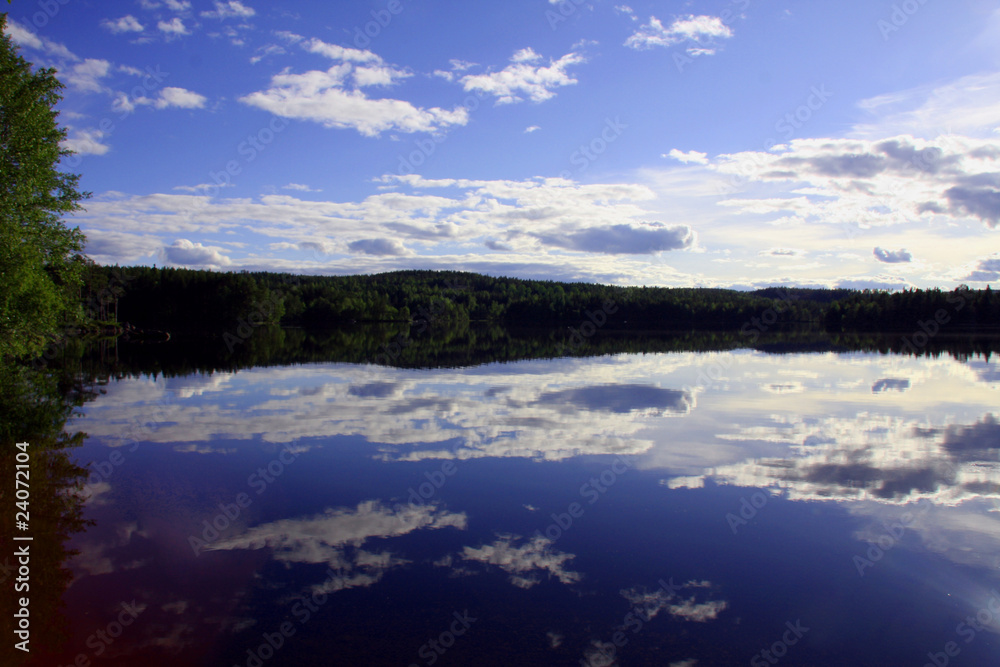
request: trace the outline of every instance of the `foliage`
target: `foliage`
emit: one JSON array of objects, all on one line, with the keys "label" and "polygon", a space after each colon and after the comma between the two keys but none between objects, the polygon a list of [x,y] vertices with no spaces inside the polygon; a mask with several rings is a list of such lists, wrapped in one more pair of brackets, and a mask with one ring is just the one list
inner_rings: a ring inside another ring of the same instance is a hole
[{"label": "foliage", "polygon": [[63,88],[52,69],[43,68],[34,71],[3,32],[7,16],[0,14],[0,357],[17,357],[38,353],[62,321],[78,316],[79,286],[84,263],[81,255],[84,238],[79,229],[69,229],[60,217],[79,208],[78,201],[90,195],[77,191],[79,176],[60,172],[58,168],[61,158],[72,153],[59,145],[66,135],[65,129],[58,126],[55,105],[61,98],[59,91]]}]

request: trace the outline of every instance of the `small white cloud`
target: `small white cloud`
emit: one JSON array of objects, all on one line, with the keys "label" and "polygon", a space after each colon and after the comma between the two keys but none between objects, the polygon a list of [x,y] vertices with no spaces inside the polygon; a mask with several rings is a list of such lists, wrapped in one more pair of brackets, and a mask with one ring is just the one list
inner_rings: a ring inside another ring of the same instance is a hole
[{"label": "small white cloud", "polygon": [[676,149],[672,149],[669,153],[664,155],[663,157],[668,157],[679,161],[683,163],[708,164],[709,161],[706,153],[695,151],[691,151],[686,153]]},{"label": "small white cloud", "polygon": [[670,47],[688,41],[696,42],[699,47],[692,47],[689,51],[698,51],[698,55],[715,53],[714,44],[717,39],[727,39],[732,37],[734,33],[720,18],[706,15],[689,15],[677,19],[668,27],[664,27],[661,21],[654,16],[624,43],[627,47],[639,50],[650,49],[656,47]]},{"label": "small white cloud", "polygon": [[65,80],[77,89],[89,92],[100,92],[104,89],[100,83],[100,79],[107,77],[111,70],[111,63],[105,60],[88,58],[81,63],[75,65],[68,71],[64,73]]},{"label": "small white cloud", "polygon": [[168,8],[174,11],[188,11],[191,7],[191,2],[184,0],[164,0]]},{"label": "small white cloud", "polygon": [[157,24],[159,30],[169,35],[186,35],[190,34],[183,22],[179,17],[175,17],[170,21],[168,22],[160,20]]},{"label": "small white cloud", "polygon": [[616,5],[614,8],[617,13],[627,16],[634,22],[638,21],[638,17],[636,15],[634,11],[630,6],[624,5]]},{"label": "small white cloud", "polygon": [[159,97],[153,102],[153,106],[158,109],[162,109],[172,107],[192,109],[197,108],[203,108],[207,101],[206,97],[183,88],[175,87],[166,87],[159,93]]},{"label": "small white cloud", "polygon": [[63,45],[35,34],[30,30],[22,26],[15,21],[8,20],[4,32],[16,45],[42,51],[50,55],[73,61],[78,61],[81,59]]},{"label": "small white cloud", "polygon": [[524,133],[532,133],[537,131],[541,129],[540,126],[534,125],[527,127],[524,131]]},{"label": "small white cloud", "polygon": [[231,187],[235,185],[232,183],[225,183],[221,184],[213,183],[203,183],[192,186],[176,186],[172,189],[176,190],[195,193],[208,191],[220,187]]},{"label": "small white cloud", "polygon": [[114,20],[106,19],[101,22],[102,27],[116,34],[126,32],[142,32],[145,28],[136,18],[131,15],[127,15]]},{"label": "small white cloud", "polygon": [[230,0],[226,2],[215,1],[215,11],[205,11],[201,12],[201,16],[208,18],[222,19],[231,18],[248,18],[254,16],[256,13],[254,9],[246,6],[238,0]]},{"label": "small white cloud", "polygon": [[290,190],[305,192],[320,192],[323,190],[310,188],[308,185],[294,183],[290,183],[282,187],[283,189]]},{"label": "small white cloud", "polygon": [[536,103],[548,100],[555,96],[554,89],[578,83],[567,72],[568,67],[587,61],[582,54],[571,52],[556,60],[551,60],[547,66],[538,63],[543,59],[529,47],[515,52],[511,59],[511,64],[501,71],[475,75],[464,76],[460,80],[466,91],[478,91],[495,96],[498,104],[518,103],[524,100],[524,96]]},{"label": "small white cloud", "polygon": [[60,144],[62,148],[72,151],[80,155],[102,155],[106,153],[110,150],[110,146],[100,142],[105,133],[95,129],[96,130],[83,130],[75,132]]}]

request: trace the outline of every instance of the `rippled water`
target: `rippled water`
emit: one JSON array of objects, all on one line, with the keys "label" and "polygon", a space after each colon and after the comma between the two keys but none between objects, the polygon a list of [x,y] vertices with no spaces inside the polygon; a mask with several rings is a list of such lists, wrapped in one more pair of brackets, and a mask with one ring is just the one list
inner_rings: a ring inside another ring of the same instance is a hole
[{"label": "rippled water", "polygon": [[750,350],[525,361],[460,369],[408,370],[349,364],[318,364],[115,381],[70,424],[89,436],[73,457],[92,466],[84,515],[96,524],[71,539],[73,580],[63,597],[71,631],[60,665],[85,657],[96,665],[672,665],[1000,665],[1000,364],[983,358],[885,356],[867,353],[770,355]]}]

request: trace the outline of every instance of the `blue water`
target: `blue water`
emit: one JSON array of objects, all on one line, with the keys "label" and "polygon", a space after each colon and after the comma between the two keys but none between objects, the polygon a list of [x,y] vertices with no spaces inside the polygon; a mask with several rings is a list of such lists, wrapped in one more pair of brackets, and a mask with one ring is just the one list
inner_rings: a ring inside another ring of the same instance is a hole
[{"label": "blue water", "polygon": [[101,665],[672,665],[1000,665],[1000,369],[995,361],[855,354],[770,355],[741,351],[527,361],[465,369],[409,370],[342,364],[299,365],[174,378],[133,378],[114,382],[69,426],[89,434],[74,458],[92,466],[85,515],[96,524],[72,539],[74,580],[63,598],[71,630],[61,665],[82,655]]}]

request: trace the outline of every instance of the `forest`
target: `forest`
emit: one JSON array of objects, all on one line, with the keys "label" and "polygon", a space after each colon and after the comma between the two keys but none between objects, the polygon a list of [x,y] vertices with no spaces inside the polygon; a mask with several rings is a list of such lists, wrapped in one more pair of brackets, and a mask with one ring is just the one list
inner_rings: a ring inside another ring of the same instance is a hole
[{"label": "forest", "polygon": [[898,291],[784,288],[773,287],[754,291],[695,288],[629,287],[497,277],[454,271],[397,271],[373,275],[311,276],[262,272],[221,272],[175,268],[100,266],[92,263],[85,272],[79,296],[85,316],[101,322],[174,332],[221,331],[272,324],[276,325],[328,329],[364,323],[416,323],[431,327],[480,322],[508,327],[597,329],[616,331],[736,330],[753,338],[773,328],[804,326],[828,331],[891,332],[918,332],[935,324],[938,328],[987,330],[1000,327],[1000,298],[988,287],[983,290],[908,290]]}]

